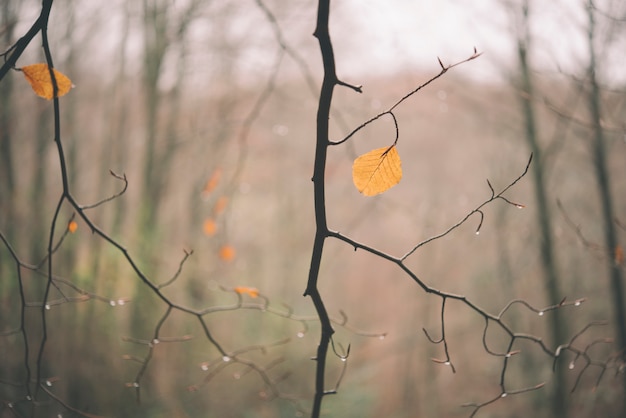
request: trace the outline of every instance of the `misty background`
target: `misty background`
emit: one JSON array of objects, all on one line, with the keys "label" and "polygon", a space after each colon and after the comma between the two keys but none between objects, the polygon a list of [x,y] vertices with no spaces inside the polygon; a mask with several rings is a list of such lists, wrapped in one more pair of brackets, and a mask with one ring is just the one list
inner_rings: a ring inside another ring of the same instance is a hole
[{"label": "misty background", "polygon": [[[70,77],[76,88],[60,100],[62,134],[73,195],[86,206],[119,193],[125,185],[114,174],[128,178],[125,194],[87,211],[97,225],[126,248],[147,276],[177,303],[195,309],[215,309],[206,318],[214,337],[232,354],[242,349],[249,360],[267,369],[285,396],[276,398],[261,378],[239,363],[229,367],[193,318],[174,312],[162,325],[161,334],[173,338],[150,352],[152,337],[167,306],[143,286],[119,252],[93,234],[80,219],[54,255],[56,287],[52,289],[43,369],[52,392],[77,409],[99,416],[143,417],[282,417],[305,415],[313,392],[315,352],[319,329],[310,299],[303,299],[315,226],[311,177],[315,145],[315,115],[323,71],[314,29],[317,3],[310,1],[113,0],[108,2],[55,0],[49,28],[55,67]],[[577,341],[593,358],[618,364],[626,333],[619,289],[624,267],[622,248],[626,226],[626,112],[625,91],[626,5],[618,1],[552,1],[414,2],[334,1],[330,26],[340,80],[363,87],[363,94],[338,87],[333,104],[330,135],[337,141],[435,75],[442,67],[467,59],[476,48],[481,57],[453,68],[396,109],[404,176],[399,185],[374,199],[361,196],[352,184],[351,164],[359,154],[394,143],[393,120],[384,117],[329,153],[326,190],[329,227],[396,257],[448,229],[488,198],[520,176],[533,153],[531,169],[505,196],[524,209],[497,200],[484,208],[482,225],[477,214],[451,233],[420,248],[406,262],[424,282],[440,290],[464,295],[495,315],[515,298],[539,308],[585,297],[585,303],[540,315],[518,304],[505,314],[512,328],[537,335],[554,348],[597,320],[608,324],[589,328]],[[443,347],[430,343],[421,328],[437,339],[441,328],[441,300],[427,294],[393,265],[331,239],[325,250],[319,285],[336,324],[335,344],[351,351],[338,393],[325,399],[325,416],[358,417],[469,416],[462,404],[484,401],[498,395],[502,362],[483,349],[484,319],[452,301],[444,312],[450,355],[457,371],[431,360],[444,358]],[[0,83],[0,231],[22,262],[36,267],[18,269],[6,244],[0,247],[0,416],[18,416],[25,364],[35,361],[32,351],[27,361],[20,335],[12,332],[20,322],[20,282],[29,305],[42,300],[48,235],[61,184],[50,102],[35,96],[21,73],[12,70]],[[557,409],[571,417],[620,416],[624,394],[624,374],[592,366],[580,373],[584,360],[567,355],[553,373],[553,359],[530,343],[521,345],[507,372],[507,386],[514,390],[546,382],[544,389],[510,397],[482,410],[478,416],[553,416]],[[6,50],[28,29],[41,10],[38,1],[5,0],[0,7],[0,49]],[[45,60],[37,37],[17,63],[19,67]],[[35,342],[42,334],[35,309],[26,309],[26,332]],[[41,407],[42,416],[74,416],[71,410],[53,402]],[[327,381],[330,386],[341,377],[344,363],[331,355]],[[487,337],[494,352],[507,350],[496,330]],[[58,235],[73,218],[71,207],[63,207]],[[233,291],[238,285],[260,290],[261,299]],[[133,383],[141,378],[141,404]],[[251,307],[236,306],[239,297]]]}]

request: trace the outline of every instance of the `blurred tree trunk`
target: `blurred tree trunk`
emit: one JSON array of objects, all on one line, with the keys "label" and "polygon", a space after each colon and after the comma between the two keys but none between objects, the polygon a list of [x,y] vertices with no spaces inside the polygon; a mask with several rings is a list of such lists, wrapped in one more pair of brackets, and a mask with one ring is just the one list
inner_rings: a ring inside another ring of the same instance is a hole
[{"label": "blurred tree trunk", "polygon": [[[96,308],[96,304],[85,304],[79,312],[65,309],[59,313],[60,321],[68,327],[63,338],[74,343],[64,345],[64,355],[57,357],[57,365],[70,369],[74,368],[77,359],[82,357],[85,362],[94,361],[97,356],[93,350],[84,351],[88,341],[95,341],[98,337],[98,329],[89,325],[96,323],[91,312]],[[77,26],[81,24],[76,10],[77,0],[63,0],[54,5],[59,12],[58,22],[54,26],[65,31],[58,43],[66,53],[56,65],[62,68],[65,73],[70,75],[76,85],[83,85],[79,77],[81,73],[79,62],[81,45],[88,41],[85,36],[77,37]],[[77,94],[69,94],[61,101],[62,131],[62,140],[64,144],[66,160],[69,171],[69,188],[75,194],[85,174],[80,164],[79,151],[83,137],[78,127],[80,108]],[[97,239],[87,243],[74,239],[64,240],[63,249],[55,257],[55,262],[59,267],[63,267],[79,287],[90,288],[97,286],[95,278],[100,276],[96,274],[89,275],[79,271],[77,261],[87,256],[94,260],[102,259],[101,240]],[[72,405],[82,405],[88,396],[92,402],[100,398],[91,384],[86,384],[91,377],[89,370],[77,369],[77,373],[82,379],[65,379],[62,385],[65,395],[65,400]],[[98,192],[106,190],[98,183],[95,188]],[[85,245],[90,249],[81,253]]]},{"label": "blurred tree trunk", "polygon": [[[513,300],[519,298],[520,290],[514,273],[515,269],[512,260],[512,254],[514,251],[509,248],[511,242],[510,237],[510,224],[507,218],[510,213],[510,209],[503,205],[498,208],[496,215],[496,246],[497,252],[496,257],[498,261],[497,275],[501,284],[501,291],[507,300]],[[530,386],[537,383],[535,382],[536,370],[542,367],[535,356],[529,355],[523,355],[518,359],[522,364],[520,372],[523,378],[524,384]],[[523,319],[515,315],[511,315],[508,319],[511,328],[520,330],[523,326]],[[542,406],[539,396],[528,397],[527,402],[533,410],[541,410]]]},{"label": "blurred tree trunk", "polygon": [[[14,205],[15,183],[13,161],[13,115],[13,77],[7,76],[0,85],[0,228],[10,242],[16,245],[15,222],[15,210]],[[6,0],[1,4],[0,21],[2,45],[11,45],[14,41],[14,32],[17,21],[17,8],[19,2]],[[0,276],[3,276],[5,265],[3,261],[5,251],[0,249]],[[11,280],[4,280],[0,282],[3,287],[10,284]],[[7,267],[12,270],[12,265]],[[4,291],[0,293],[4,295]]]},{"label": "blurred tree trunk", "polygon": [[[13,88],[13,77],[6,77],[0,85],[0,221],[3,228],[7,228],[4,232],[9,240],[13,243],[13,223],[8,221],[13,218],[13,196],[15,189],[15,184],[12,157],[13,106],[11,105]],[[0,17],[0,25],[3,45],[11,45],[14,41],[13,39],[15,26],[17,22],[17,12],[15,9],[16,2],[7,0],[2,3]]]},{"label": "blurred tree trunk", "polygon": [[[184,60],[186,52],[182,46],[188,29],[202,1],[192,0],[184,6],[176,4],[168,0],[143,0],[143,85],[146,143],[143,170],[143,187],[140,204],[139,233],[141,237],[141,257],[146,261],[144,272],[151,277],[158,267],[153,258],[158,235],[161,229],[158,224],[160,207],[165,195],[176,144],[179,124],[181,93],[184,77]],[[138,288],[135,294],[136,305],[131,328],[139,333],[155,314],[151,310],[141,306],[141,302],[148,302],[143,292]],[[177,65],[177,77],[173,85],[171,93],[167,96],[160,91],[159,83],[164,67],[166,54],[171,54]]]},{"label": "blurred tree trunk", "polygon": [[[143,174],[143,191],[141,209],[142,226],[140,232],[148,238],[157,230],[156,226],[161,202],[165,192],[177,141],[177,131],[179,124],[181,91],[184,79],[186,51],[183,47],[186,34],[190,24],[195,17],[201,2],[193,0],[183,9],[171,7],[173,3],[169,0],[143,0],[144,28],[144,50],[143,87],[146,128],[146,144]],[[167,101],[159,88],[159,82],[167,53],[175,53],[177,68],[177,76]],[[165,134],[161,141],[158,132],[164,130]],[[161,116],[164,116],[164,124],[160,124]],[[179,50],[173,50],[172,46],[177,46]]]},{"label": "blurred tree trunk", "polygon": [[[521,103],[525,128],[525,138],[534,156],[534,162],[532,166],[533,182],[537,207],[538,226],[540,235],[540,246],[541,260],[547,297],[549,304],[557,304],[563,296],[560,290],[558,273],[552,234],[552,223],[548,201],[548,193],[546,189],[543,152],[539,142],[539,138],[533,103],[534,92],[533,83],[528,57],[530,42],[529,15],[529,0],[524,0],[522,4],[517,39],[517,47],[520,77]],[[566,398],[566,385],[565,370],[560,361],[555,370],[554,391],[552,395],[552,417],[564,417],[568,415],[568,410]],[[554,347],[566,341],[566,325],[562,319],[561,311],[557,309],[549,314],[551,336]]]},{"label": "blurred tree trunk", "polygon": [[[598,188],[600,204],[604,227],[604,245],[606,253],[607,268],[609,273],[609,281],[613,298],[614,317],[617,334],[618,349],[621,353],[622,359],[626,359],[626,311],[624,305],[624,294],[623,281],[618,254],[620,248],[615,228],[610,175],[607,166],[607,161],[604,132],[602,126],[602,116],[601,93],[597,78],[597,74],[596,27],[592,2],[590,0],[587,6],[588,20],[588,39],[589,57],[588,78],[589,82],[588,103],[592,123],[593,135],[592,150]],[[624,374],[624,400],[626,403],[626,374]],[[623,416],[626,416],[626,404],[623,404]]]},{"label": "blurred tree trunk", "polygon": [[[190,190],[188,197],[187,236],[194,237],[193,248],[202,248],[210,254],[217,255],[220,247],[225,242],[228,232],[227,215],[218,220],[214,209],[219,199],[224,196],[229,199],[230,205],[233,200],[233,188],[229,186],[229,179],[222,175],[216,190],[207,193],[204,189],[211,178],[218,172],[227,172],[224,162],[232,146],[242,147],[240,138],[235,141],[241,128],[237,123],[242,117],[237,112],[241,110],[241,98],[233,87],[237,85],[236,72],[241,52],[243,48],[240,39],[234,38],[228,29],[236,19],[238,8],[231,3],[223,2],[210,18],[214,27],[213,31],[203,40],[213,55],[215,63],[215,80],[212,84],[212,94],[204,98],[206,105],[198,109],[193,109],[194,129],[203,139],[193,143],[194,155],[202,161],[197,175],[191,180],[194,185]],[[206,258],[193,257],[189,262],[190,267],[206,269],[210,264],[209,277],[220,264],[208,262]],[[208,217],[219,223],[216,234],[207,241],[201,226]],[[197,291],[198,287],[205,286],[204,281],[190,281],[188,292],[194,295],[201,295]]]},{"label": "blurred tree trunk", "polygon": [[[19,244],[15,241],[19,234],[16,234],[16,208],[14,207],[16,188],[15,184],[13,158],[13,123],[14,117],[13,106],[13,78],[9,74],[0,84],[0,230],[14,247]],[[19,312],[15,312],[14,305],[9,301],[18,299],[17,282],[14,262],[9,253],[0,241],[0,332],[5,331],[16,324]],[[3,30],[0,35],[2,45],[11,45],[14,41],[14,31],[17,20],[17,10],[18,1],[5,0],[0,7],[0,26]],[[0,364],[0,376],[15,377],[19,366],[3,360]]]},{"label": "blurred tree trunk", "polygon": [[[128,116],[130,108],[127,92],[128,86],[126,75],[127,67],[127,40],[130,29],[131,11],[128,3],[124,3],[124,7],[122,21],[122,28],[120,33],[118,50],[117,67],[117,73],[115,79],[111,84],[112,92],[109,110],[112,122],[110,128],[109,136],[106,143],[110,143],[114,154],[113,158],[116,164],[113,170],[119,174],[123,173],[128,161],[128,154],[127,149],[129,120]],[[117,199],[113,202],[114,210],[111,231],[112,235],[116,236],[121,232],[125,218],[128,200],[125,198],[121,199]]]},{"label": "blurred tree trunk", "polygon": [[143,87],[146,127],[146,144],[143,177],[143,193],[141,207],[142,227],[140,232],[143,233],[148,230],[153,230],[163,190],[162,180],[166,175],[158,165],[157,146],[157,116],[161,101],[161,95],[159,91],[158,84],[165,55],[168,46],[167,21],[169,0],[143,0],[144,40]]},{"label": "blurred tree trunk", "polygon": [[[126,76],[127,66],[127,41],[130,25],[130,8],[128,3],[124,3],[121,13],[122,21],[118,41],[115,76],[108,88],[110,93],[108,102],[104,105],[106,109],[106,115],[105,120],[110,121],[108,130],[104,130],[103,147],[100,160],[101,164],[99,171],[97,190],[110,190],[110,195],[120,189],[121,185],[119,181],[114,181],[108,173],[109,170],[121,175],[125,172],[128,162],[127,146],[128,142],[128,114],[130,113],[128,85]],[[111,213],[111,235],[116,237],[121,233],[128,209],[128,197],[124,196],[107,204],[108,211],[104,213]],[[95,240],[92,254],[96,254],[92,261],[92,274],[95,278],[104,270],[108,271],[111,277],[117,277],[118,264],[102,258],[100,251],[103,244],[101,240]],[[98,282],[98,293],[107,293],[114,289],[117,284],[115,280]]]},{"label": "blurred tree trunk", "polygon": [[32,212],[28,215],[32,221],[30,223],[30,244],[31,250],[28,252],[34,261],[38,262],[44,257],[47,246],[47,228],[50,226],[46,220],[46,215],[45,211],[47,208],[45,201],[47,194],[47,189],[49,169],[48,159],[46,156],[50,145],[53,145],[54,134],[52,132],[52,120],[51,109],[47,102],[37,100],[35,125],[37,126],[35,135],[34,154],[32,157],[33,164],[32,165],[34,172],[30,190],[29,189],[30,197],[29,207]]}]

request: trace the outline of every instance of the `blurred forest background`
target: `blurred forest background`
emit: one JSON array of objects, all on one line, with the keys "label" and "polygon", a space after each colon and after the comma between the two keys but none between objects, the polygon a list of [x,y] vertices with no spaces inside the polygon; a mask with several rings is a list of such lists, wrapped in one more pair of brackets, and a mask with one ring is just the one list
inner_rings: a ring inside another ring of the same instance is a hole
[{"label": "blurred forest background", "polygon": [[[273,378],[270,387],[253,368],[224,358],[208,340],[196,318],[176,311],[159,324],[168,307],[137,278],[122,254],[96,235],[65,206],[57,237],[73,218],[78,224],[54,254],[55,286],[49,298],[46,348],[41,367],[50,393],[36,410],[39,416],[81,416],[69,407],[101,417],[284,417],[305,415],[313,392],[314,357],[319,329],[310,300],[303,298],[314,231],[311,173],[315,144],[315,117],[322,67],[314,30],[316,1],[111,0],[106,2],[55,0],[49,27],[55,67],[71,78],[75,88],[61,100],[61,125],[72,193],[85,206],[119,193],[125,184],[110,173],[128,178],[126,193],[87,211],[97,225],[124,246],[149,279],[177,304],[212,311],[204,316],[214,338],[233,356],[240,354]],[[340,79],[363,87],[362,95],[348,89],[336,89],[330,130],[338,140],[440,71],[437,55],[447,65],[470,56],[474,46],[485,55],[453,69],[396,109],[404,177],[400,184],[381,196],[366,199],[352,185],[351,165],[358,154],[393,143],[395,132],[391,118],[382,118],[329,155],[327,193],[329,227],[397,257],[454,224],[491,195],[487,178],[497,191],[519,176],[533,152],[530,173],[505,195],[526,208],[520,210],[499,200],[486,207],[479,235],[477,215],[451,233],[420,248],[407,262],[427,284],[466,297],[496,315],[511,299],[523,299],[537,308],[586,297],[585,303],[540,315],[517,304],[505,315],[514,330],[538,335],[554,348],[596,320],[608,325],[591,327],[576,340],[580,347],[608,337],[615,342],[593,344],[588,353],[600,362],[618,358],[625,341],[622,243],[626,236],[626,5],[619,1],[543,2],[492,1],[489,9],[473,9],[464,2],[446,2],[457,16],[472,16],[471,25],[491,27],[501,49],[482,48],[481,40],[440,32],[456,49],[439,51],[417,64],[400,50],[377,44],[378,30],[362,21],[358,3],[334,2],[330,21]],[[450,301],[445,318],[449,351],[457,372],[430,359],[443,357],[443,347],[428,342],[422,327],[436,338],[440,331],[441,299],[426,294],[393,265],[332,240],[326,248],[320,283],[331,316],[338,321],[335,344],[351,351],[337,396],[325,398],[324,417],[463,417],[472,412],[461,404],[484,401],[498,395],[502,360],[486,353],[482,345],[484,319]],[[0,83],[0,231],[6,242],[0,248],[0,417],[28,416],[23,381],[26,363],[33,369],[36,343],[26,354],[20,331],[22,290],[28,303],[23,326],[33,342],[42,337],[38,314],[46,279],[45,263],[52,216],[62,187],[53,135],[52,103],[35,96],[20,72],[12,71]],[[500,401],[480,411],[479,416],[553,416],[555,397],[564,396],[562,404],[570,417],[623,416],[624,378],[611,367],[596,386],[602,367],[586,368],[574,393],[570,393],[585,362],[567,356],[553,374],[552,361],[537,345],[520,344],[507,373],[507,387],[522,388],[546,382],[545,388]],[[40,3],[33,0],[3,0],[0,6],[0,50],[12,46],[39,15]],[[364,4],[368,16],[406,15],[444,23],[447,17],[399,0]],[[38,37],[18,61],[18,67],[44,60]],[[328,385],[339,379],[345,363],[331,355]],[[434,41],[396,27],[393,37],[411,37],[416,47]],[[568,29],[546,37],[539,22],[556,22]],[[33,269],[17,268],[7,244]],[[498,334],[488,339],[499,352]],[[159,325],[159,341],[152,341]]]}]

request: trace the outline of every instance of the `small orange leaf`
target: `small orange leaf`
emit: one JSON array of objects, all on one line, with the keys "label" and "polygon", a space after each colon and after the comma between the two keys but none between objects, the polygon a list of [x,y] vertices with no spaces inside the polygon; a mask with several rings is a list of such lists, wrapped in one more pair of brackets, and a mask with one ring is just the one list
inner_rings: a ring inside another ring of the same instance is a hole
[{"label": "small orange leaf", "polygon": [[235,259],[235,254],[236,254],[235,250],[232,246],[228,245],[225,245],[220,249],[219,253],[219,257],[223,260],[229,262]]},{"label": "small orange leaf", "polygon": [[234,291],[239,294],[247,294],[251,297],[256,299],[259,295],[259,290],[255,288],[243,286],[238,286],[234,288]]},{"label": "small orange leaf", "polygon": [[[49,100],[53,99],[53,84],[51,79],[48,65],[44,63],[40,63],[36,64],[28,65],[20,69],[23,73],[26,79],[31,85],[34,92],[39,96]],[[53,71],[58,89],[57,96],[60,97],[68,93],[73,86],[71,80],[66,76],[54,68]]]},{"label": "small orange leaf", "polygon": [[402,177],[401,161],[395,145],[381,148],[373,150],[358,157],[353,164],[353,182],[358,191],[367,196],[373,196],[385,191],[399,183]]},{"label": "small orange leaf", "polygon": [[213,219],[209,218],[204,221],[203,226],[203,230],[204,234],[208,236],[212,236],[216,233],[217,227],[216,223]]},{"label": "small orange leaf", "polygon": [[618,244],[615,248],[614,253],[614,258],[616,265],[620,265],[623,263],[624,259],[624,255],[622,247],[619,245]]},{"label": "small orange leaf", "polygon": [[219,183],[221,176],[221,170],[222,169],[218,168],[217,169],[216,168],[207,182],[202,192],[202,195],[203,199],[207,199],[211,192],[216,188]]},{"label": "small orange leaf", "polygon": [[224,196],[220,196],[217,200],[213,209],[213,212],[216,216],[220,214],[224,211],[227,206],[228,202],[228,197]]},{"label": "small orange leaf", "polygon": [[78,226],[77,222],[72,220],[68,224],[68,231],[71,233],[75,233],[78,227]]}]

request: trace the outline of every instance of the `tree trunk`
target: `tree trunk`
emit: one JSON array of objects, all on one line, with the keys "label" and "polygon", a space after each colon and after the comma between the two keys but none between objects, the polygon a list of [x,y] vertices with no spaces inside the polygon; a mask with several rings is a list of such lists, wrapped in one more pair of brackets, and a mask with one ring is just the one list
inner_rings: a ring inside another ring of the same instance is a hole
[{"label": "tree trunk", "polygon": [[144,55],[143,84],[144,104],[146,123],[146,144],[143,174],[143,190],[141,208],[141,234],[154,230],[159,206],[162,195],[162,180],[166,177],[158,163],[157,128],[158,112],[161,101],[161,95],[158,88],[158,83],[165,54],[168,46],[167,35],[167,3],[159,0],[144,0]]},{"label": "tree trunk", "polygon": [[[521,80],[521,105],[524,118],[526,140],[534,156],[534,163],[532,167],[534,189],[537,207],[538,225],[540,236],[540,245],[541,261],[547,297],[549,304],[557,304],[563,296],[560,290],[557,264],[554,249],[552,233],[552,223],[548,201],[548,193],[546,189],[543,154],[539,141],[537,130],[537,124],[532,100],[534,92],[528,57],[528,49],[530,38],[528,1],[525,1],[522,7],[522,21],[523,33],[518,34],[518,55]],[[552,416],[564,417],[568,416],[566,394],[566,384],[565,371],[559,362],[555,370],[554,389],[552,396]],[[555,347],[566,341],[566,326],[561,316],[561,311],[557,309],[550,313],[550,330],[552,337],[552,343]]]},{"label": "tree trunk", "polygon": [[[12,102],[13,98],[13,77],[7,77],[0,85],[0,226],[4,228],[3,232],[8,241],[16,246],[15,221],[14,199],[16,190],[15,183],[13,161],[13,125],[14,115]],[[2,39],[2,45],[9,45],[13,44],[14,29],[17,22],[17,15],[15,3],[7,0],[2,3],[0,15],[0,27],[4,28]],[[0,254],[0,269],[5,268],[2,262],[3,250]]]},{"label": "tree trunk", "polygon": [[[600,92],[597,80],[597,73],[596,52],[594,43],[595,29],[594,11],[590,1],[587,8],[589,21],[588,36],[589,58],[588,76],[590,85],[588,101],[593,130],[593,137],[592,150],[593,156],[604,228],[604,243],[609,279],[613,300],[614,318],[617,336],[618,351],[621,352],[622,360],[626,360],[626,317],[624,303],[624,291],[620,266],[616,253],[620,247],[615,229],[610,177],[607,162],[604,133],[601,125],[602,115]],[[626,402],[626,374],[623,374],[624,378],[624,402]],[[624,403],[622,415],[626,414],[626,403]]]}]

